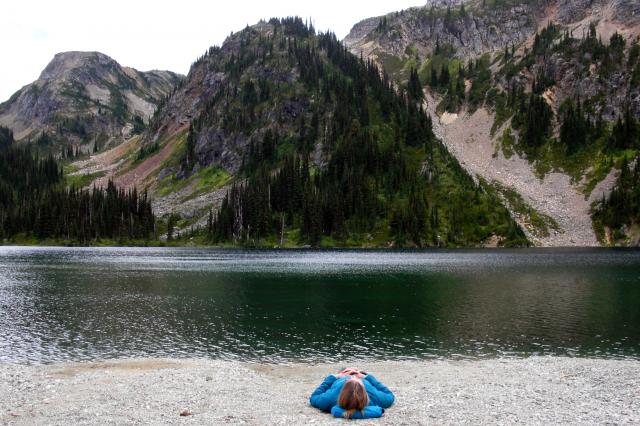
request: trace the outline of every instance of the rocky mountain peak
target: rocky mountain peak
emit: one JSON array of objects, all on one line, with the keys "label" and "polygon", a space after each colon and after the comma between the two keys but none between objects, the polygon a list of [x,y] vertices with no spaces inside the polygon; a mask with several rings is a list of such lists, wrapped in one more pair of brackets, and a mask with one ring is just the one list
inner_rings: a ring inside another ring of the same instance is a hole
[{"label": "rocky mountain peak", "polygon": [[40,80],[53,80],[63,78],[71,71],[79,69],[89,69],[98,67],[103,68],[107,67],[112,68],[118,67],[118,63],[107,55],[97,52],[70,51],[66,52],[57,53],[41,73]]},{"label": "rocky mountain peak", "polygon": [[132,68],[124,67],[110,57],[100,52],[90,52],[71,51],[56,54],[42,72],[39,79],[19,90],[6,102],[0,105],[0,125],[12,128],[17,140],[39,140],[54,153],[64,146],[72,145],[81,152],[93,152],[109,145],[120,143],[136,132],[140,132],[143,125],[154,112],[158,103],[168,95],[181,79],[180,75],[167,71],[140,72]]},{"label": "rocky mountain peak", "polygon": [[431,0],[427,2],[426,7],[444,8],[449,7],[459,6],[461,4],[465,2],[468,2],[470,0]]}]

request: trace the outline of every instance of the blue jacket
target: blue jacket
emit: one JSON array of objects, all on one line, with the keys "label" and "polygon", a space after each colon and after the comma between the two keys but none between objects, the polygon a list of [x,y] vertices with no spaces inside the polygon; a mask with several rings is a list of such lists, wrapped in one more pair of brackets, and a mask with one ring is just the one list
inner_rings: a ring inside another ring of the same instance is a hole
[{"label": "blue jacket", "polygon": [[[345,382],[350,379],[350,376],[346,376],[339,379],[332,375],[328,375],[323,382],[312,394],[310,400],[311,405],[325,412],[330,412],[336,417],[343,417],[345,410],[336,404],[340,393]],[[369,405],[361,412],[357,412],[350,418],[357,419],[362,419],[380,417],[383,413],[385,408],[390,407],[394,401],[394,395],[388,388],[378,381],[371,375],[367,375],[363,380],[369,399]]]}]

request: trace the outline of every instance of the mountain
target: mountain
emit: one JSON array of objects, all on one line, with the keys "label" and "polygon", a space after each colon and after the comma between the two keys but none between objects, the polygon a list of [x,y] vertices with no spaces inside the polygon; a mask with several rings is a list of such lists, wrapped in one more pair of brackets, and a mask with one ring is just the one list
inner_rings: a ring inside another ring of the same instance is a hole
[{"label": "mountain", "polygon": [[155,211],[167,220],[168,229],[185,233],[192,227],[204,226],[208,241],[220,244],[243,244],[265,246],[411,246],[415,247],[438,246],[525,245],[529,243],[491,187],[467,174],[433,135],[431,120],[415,97],[399,93],[378,67],[349,53],[333,34],[318,34],[298,17],[262,22],[230,36],[221,47],[212,47],[194,63],[184,82],[156,112],[142,138],[77,165],[88,173],[102,172],[97,182],[112,178],[122,187],[148,187]]},{"label": "mountain", "polygon": [[[632,244],[639,240],[635,224],[640,212],[630,211],[629,203],[606,201],[615,185],[618,194],[633,192],[634,188],[620,188],[619,174],[634,164],[640,145],[638,127],[640,115],[640,3],[629,0],[557,0],[535,1],[503,0],[470,0],[466,1],[434,1],[425,6],[368,19],[356,24],[344,42],[352,53],[374,61],[390,74],[398,86],[412,85],[425,89],[425,108],[434,115],[434,130],[469,172],[492,183],[530,238],[538,245],[563,245]],[[626,185],[633,185],[633,180],[625,179]],[[615,198],[629,201],[629,196]]]},{"label": "mountain", "polygon": [[52,152],[65,151],[71,146],[81,153],[92,152],[110,145],[115,145],[127,139],[134,133],[139,133],[154,112],[158,104],[172,92],[182,77],[169,71],[157,71],[141,72],[131,68],[123,67],[110,57],[98,52],[66,52],[57,54],[42,72],[37,80],[19,90],[7,101],[0,105],[0,125],[11,128],[17,141],[35,140],[44,148],[51,147]]},{"label": "mountain", "polygon": [[480,0],[452,1],[436,0],[427,5],[368,19],[355,25],[342,45],[332,34],[320,34],[297,18],[262,22],[230,36],[221,47],[213,47],[194,62],[187,78],[163,72],[138,73],[98,53],[59,54],[34,84],[25,87],[0,107],[0,124],[11,128],[17,140],[35,142],[40,149],[65,158],[83,156],[65,167],[68,185],[106,187],[112,179],[119,188],[145,188],[168,238],[206,227],[207,239],[221,244],[361,246],[449,246],[514,245],[566,246],[633,245],[640,242],[640,170],[637,159],[640,148],[640,6],[632,0]]}]

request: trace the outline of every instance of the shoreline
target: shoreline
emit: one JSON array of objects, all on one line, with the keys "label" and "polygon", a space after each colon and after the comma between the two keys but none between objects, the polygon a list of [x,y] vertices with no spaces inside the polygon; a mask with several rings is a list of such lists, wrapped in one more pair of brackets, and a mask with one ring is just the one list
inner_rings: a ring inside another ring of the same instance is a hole
[{"label": "shoreline", "polygon": [[60,243],[45,244],[45,243],[30,244],[0,241],[0,248],[24,248],[81,249],[158,249],[206,249],[232,251],[263,251],[296,252],[308,251],[312,252],[335,251],[394,252],[398,253],[409,252],[425,252],[429,253],[448,252],[462,252],[466,251],[479,252],[540,251],[538,252],[553,251],[579,252],[600,251],[640,251],[640,246],[530,246],[502,247],[480,246],[440,247],[399,247],[377,246],[342,246],[322,247],[300,246],[252,246],[230,245],[203,245],[195,243],[178,244],[174,243],[146,244],[112,244],[77,245]]},{"label": "shoreline", "polygon": [[[345,420],[335,419],[311,407],[308,402],[309,395],[325,376],[345,366],[336,364],[273,364],[197,359],[140,358],[98,362],[71,362],[30,366],[0,363],[0,424],[181,424],[185,422],[192,424],[342,424]],[[640,424],[640,361],[584,358],[533,357],[518,359],[404,361],[365,362],[355,365],[372,373],[396,394],[396,402],[380,420],[358,421],[358,425],[443,424],[508,424],[519,423]],[[192,415],[180,416],[187,409]]]}]

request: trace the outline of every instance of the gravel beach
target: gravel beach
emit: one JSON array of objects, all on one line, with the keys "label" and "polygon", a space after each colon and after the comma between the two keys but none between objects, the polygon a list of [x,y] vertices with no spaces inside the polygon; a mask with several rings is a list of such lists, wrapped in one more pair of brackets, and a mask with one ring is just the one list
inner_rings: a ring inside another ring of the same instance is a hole
[{"label": "gravel beach", "polygon": [[[69,363],[31,366],[0,364],[0,423],[21,425],[32,424],[205,424],[339,424],[346,421],[332,418],[308,406],[308,396],[327,374],[338,370],[345,365],[275,365],[207,360],[136,359],[94,363]],[[500,359],[471,361],[369,362],[356,365],[373,374],[395,392],[397,401],[380,420],[358,421],[358,425],[473,424],[640,424],[640,361],[536,357],[524,359]]]}]

